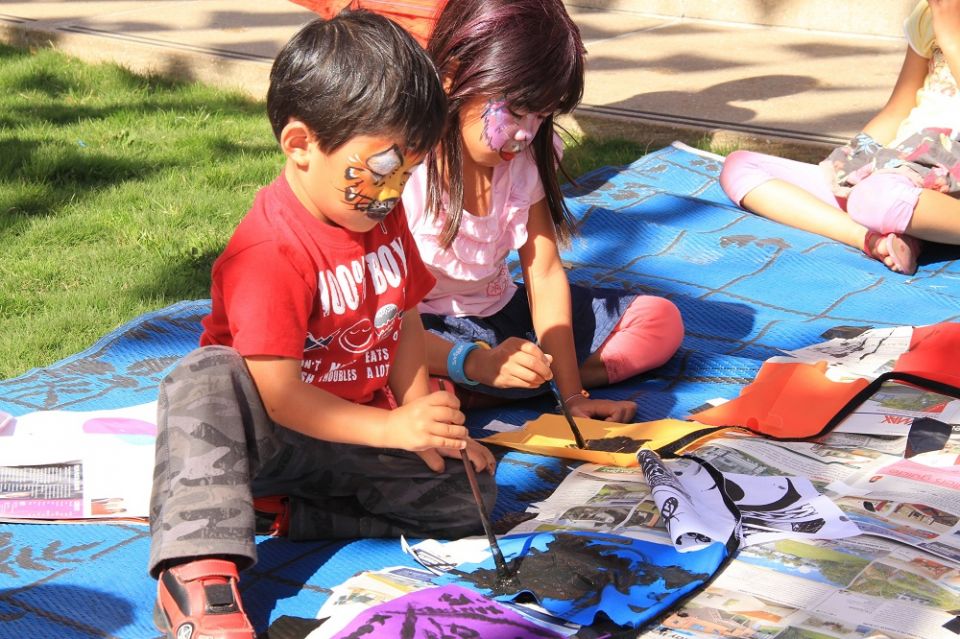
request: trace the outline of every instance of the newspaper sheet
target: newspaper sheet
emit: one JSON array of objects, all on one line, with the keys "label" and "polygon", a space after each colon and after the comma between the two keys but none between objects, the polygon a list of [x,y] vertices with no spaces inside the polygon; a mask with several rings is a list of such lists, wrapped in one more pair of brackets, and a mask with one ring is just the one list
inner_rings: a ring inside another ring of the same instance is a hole
[{"label": "newspaper sheet", "polygon": [[910,434],[913,425],[918,419],[925,418],[945,424],[956,424],[960,419],[960,400],[931,391],[927,391],[889,380],[881,386],[880,390],[858,408],[856,412],[841,422],[832,432],[839,433],[860,433],[881,436],[906,436]]},{"label": "newspaper sheet", "polygon": [[534,518],[521,523],[510,530],[510,534],[564,530],[585,530],[615,534],[667,544],[669,539],[649,487],[643,479],[643,471],[638,467],[625,468],[604,466],[597,464],[584,464],[568,476],[547,499],[532,505],[527,511],[535,514]]},{"label": "newspaper sheet", "polygon": [[849,326],[846,330],[834,329],[832,338],[825,342],[794,350],[782,351],[790,356],[790,360],[812,363],[825,360],[828,364],[827,377],[835,381],[849,381],[855,378],[864,378],[873,379],[884,373],[892,371],[897,359],[908,350],[913,332],[913,326],[900,326],[895,328],[872,329],[864,330]]},{"label": "newspaper sheet", "polygon": [[715,541],[726,543],[734,533],[747,545],[788,537],[838,537],[854,535],[860,532],[829,499],[820,494],[808,480],[802,477],[761,477],[725,472],[726,490],[735,494],[734,502],[745,511],[744,525],[739,524],[721,497],[714,479],[695,461],[688,459],[662,461],[651,451],[640,451],[640,469],[614,469],[588,463],[567,476],[550,497],[528,508],[534,517],[512,528],[510,533],[545,532],[566,529],[586,530],[614,534],[666,544],[671,543],[681,551],[701,548]]},{"label": "newspaper sheet", "polygon": [[815,441],[776,441],[753,435],[730,433],[722,437],[714,438],[702,444],[686,449],[724,472],[757,475],[789,474],[806,477],[820,489],[833,481],[839,481],[864,468],[868,468],[895,457],[864,446],[853,446],[853,440],[845,447],[838,447]]},{"label": "newspaper sheet", "polygon": [[148,516],[154,460],[154,447],[156,435],[156,402],[121,409],[92,411],[38,411],[21,416],[7,423],[0,433],[0,521],[28,520],[35,522],[86,519],[125,519],[140,520]]},{"label": "newspaper sheet", "polygon": [[960,575],[955,566],[924,553],[879,539],[859,537],[839,540],[784,540],[745,549],[710,586],[641,637],[648,639],[667,637],[732,637],[747,639],[955,639],[956,634],[944,627],[954,618],[946,610],[956,610],[960,600]]},{"label": "newspaper sheet", "polygon": [[960,466],[954,465],[958,459],[955,454],[928,454],[909,459],[900,459],[886,465],[852,475],[846,479],[829,485],[828,490],[835,502],[857,525],[864,533],[889,538],[930,552],[960,564]]}]

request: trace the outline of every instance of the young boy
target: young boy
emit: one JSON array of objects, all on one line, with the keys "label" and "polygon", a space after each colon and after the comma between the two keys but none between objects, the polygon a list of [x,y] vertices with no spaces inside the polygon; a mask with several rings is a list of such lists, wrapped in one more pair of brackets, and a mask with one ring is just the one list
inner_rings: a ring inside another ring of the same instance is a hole
[{"label": "young boy", "polygon": [[433,285],[408,232],[399,196],[409,171],[438,140],[446,112],[444,95],[432,62],[410,36],[382,16],[360,11],[309,23],[284,47],[273,64],[267,102],[269,118],[287,160],[279,177],[261,191],[212,270],[212,313],[204,319],[201,347],[183,359],[160,386],[156,465],[152,501],[150,574],[159,578],[155,620],[168,637],[254,638],[237,590],[238,571],[255,563],[255,497],[284,495],[280,526],[292,539],[389,536],[456,537],[480,531],[479,517],[462,463],[442,461],[465,450],[477,471],[490,509],[496,496],[493,454],[468,436],[456,396],[446,392],[429,393],[423,332],[416,305]]}]

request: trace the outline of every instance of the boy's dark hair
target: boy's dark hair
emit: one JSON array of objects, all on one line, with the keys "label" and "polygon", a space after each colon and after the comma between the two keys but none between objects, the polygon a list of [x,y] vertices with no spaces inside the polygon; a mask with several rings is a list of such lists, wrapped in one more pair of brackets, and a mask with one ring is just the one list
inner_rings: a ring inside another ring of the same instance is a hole
[{"label": "boy's dark hair", "polygon": [[[443,205],[442,191],[445,185],[449,195],[446,220],[440,241],[447,247],[456,235],[462,213],[462,147],[459,128],[462,108],[473,98],[505,96],[506,103],[512,108],[535,113],[566,113],[572,111],[582,98],[584,83],[584,49],[578,28],[566,11],[562,0],[450,0],[440,15],[427,47],[444,81],[448,83],[449,117],[438,152],[429,156],[427,164],[428,178],[427,208],[435,216]],[[559,159],[553,145],[554,123],[552,115],[543,121],[531,145],[559,239],[569,239],[573,219],[560,192],[557,173]]]},{"label": "boy's dark hair", "polygon": [[446,99],[435,68],[428,55],[408,33],[387,18],[367,11],[345,11],[330,20],[316,19],[305,25],[282,49],[273,63],[267,97],[267,111],[275,135],[278,139],[282,130],[291,119],[301,120],[316,135],[321,151],[329,154],[351,139],[359,135],[382,136],[386,134],[395,135],[415,153],[424,153],[434,146],[442,133],[446,114]]}]

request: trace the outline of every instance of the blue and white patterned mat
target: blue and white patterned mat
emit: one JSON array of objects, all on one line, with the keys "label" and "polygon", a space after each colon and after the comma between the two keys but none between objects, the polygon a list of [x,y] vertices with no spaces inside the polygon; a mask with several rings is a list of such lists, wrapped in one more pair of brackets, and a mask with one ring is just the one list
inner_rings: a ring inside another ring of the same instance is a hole
[{"label": "blue and white patterned mat", "polygon": [[[837,326],[883,326],[956,321],[960,315],[960,266],[956,249],[928,246],[915,277],[898,276],[854,249],[747,214],[733,207],[716,184],[720,161],[674,145],[645,156],[627,166],[603,168],[585,176],[565,192],[581,224],[581,235],[564,254],[571,280],[666,296],[679,305],[686,324],[686,337],[679,353],[661,369],[595,393],[599,396],[636,401],[639,421],[684,416],[710,398],[734,396],[777,351],[822,341],[821,333]],[[0,524],[0,637],[144,639],[157,636],[151,618],[155,584],[145,573],[149,542],[146,527],[129,524],[46,525]],[[48,409],[91,410],[135,405],[155,399],[157,383],[177,358],[195,347],[208,301],[186,301],[138,318],[107,336],[87,350],[55,364],[0,383],[0,409],[16,415]],[[293,543],[280,539],[260,540],[260,561],[243,578],[244,600],[255,626],[261,631],[280,616],[313,617],[333,587],[359,571],[412,563],[393,540]],[[502,458],[496,477],[502,491],[493,516],[504,529],[524,511],[528,503],[544,498],[568,471],[559,460],[512,452]],[[550,408],[548,400],[472,413],[469,424],[479,433],[492,418],[519,424]]]}]

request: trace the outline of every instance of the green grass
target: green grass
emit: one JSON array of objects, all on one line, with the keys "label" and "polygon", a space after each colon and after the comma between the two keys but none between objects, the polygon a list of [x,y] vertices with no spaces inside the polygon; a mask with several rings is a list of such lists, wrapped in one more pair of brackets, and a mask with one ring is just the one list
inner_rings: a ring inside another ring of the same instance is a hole
[{"label": "green grass", "polygon": [[[205,86],[136,75],[115,65],[89,65],[47,49],[28,51],[0,45],[0,296],[0,379],[11,377],[83,350],[109,331],[143,313],[183,300],[209,297],[209,269],[258,190],[275,177],[283,161],[268,124],[263,103]],[[568,150],[565,165],[574,177],[603,165],[628,163],[648,151],[643,145],[625,141],[579,140]]]}]

